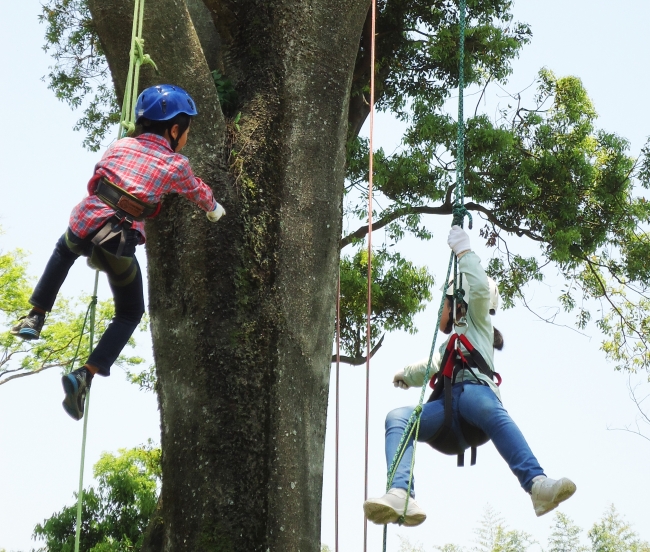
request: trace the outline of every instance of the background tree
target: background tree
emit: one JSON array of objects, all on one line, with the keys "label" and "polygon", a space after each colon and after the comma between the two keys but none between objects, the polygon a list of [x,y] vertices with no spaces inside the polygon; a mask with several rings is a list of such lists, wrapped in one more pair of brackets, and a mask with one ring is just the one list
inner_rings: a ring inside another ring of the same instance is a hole
[{"label": "background tree", "polygon": [[557,511],[554,515],[554,521],[553,530],[548,540],[548,552],[587,552],[590,548],[580,545],[580,534],[583,530],[575,525],[573,521],[565,514]]},{"label": "background tree", "polygon": [[[118,456],[105,452],[93,468],[94,476],[98,481],[97,488],[91,487],[84,490],[80,549],[89,552],[124,552],[128,550],[139,550],[144,539],[145,531],[156,508],[160,483],[160,449],[149,446],[119,451]],[[44,552],[70,552],[74,550],[75,542],[77,508],[75,504],[62,510],[35,527],[33,539],[43,541],[45,546],[37,550]]]},{"label": "background tree", "polygon": [[501,516],[489,506],[485,510],[483,518],[475,532],[477,547],[473,548],[478,552],[526,552],[534,542],[529,534],[516,530],[508,530],[507,526]]},{"label": "background tree", "polygon": [[646,552],[650,551],[650,544],[646,542],[639,540],[636,532],[632,529],[630,525],[623,520],[618,512],[613,505],[606,511],[602,519],[594,525],[588,533],[588,536],[591,542],[591,552]]},{"label": "background tree", "polygon": [[[302,2],[165,0],[146,12],[144,35],[161,75],[143,74],[143,85],[169,80],[186,87],[197,100],[202,115],[194,121],[188,153],[198,174],[211,183],[228,212],[229,222],[212,228],[186,203],[173,196],[164,201],[163,215],[148,224],[150,305],[161,409],[164,541],[169,549],[317,550],[327,385],[333,330],[333,312],[340,248],[358,248],[367,233],[362,209],[368,145],[358,134],[367,116],[370,67],[368,2]],[[649,171],[629,157],[625,140],[595,128],[595,111],[579,80],[541,72],[537,96],[527,108],[516,101],[493,121],[478,112],[467,120],[467,208],[484,218],[482,234],[496,252],[489,271],[500,279],[506,306],[522,296],[525,284],[542,279],[541,267],[553,263],[568,280],[561,305],[577,312],[579,326],[589,323],[591,299],[606,306],[597,322],[610,337],[604,349],[621,366],[647,367],[644,296],[648,239],[640,229],[649,216],[646,202],[633,196],[634,176],[646,184]],[[425,216],[452,213],[455,123],[443,108],[457,82],[458,13],[455,4],[435,1],[386,0],[379,3],[377,38],[378,109],[390,110],[409,124],[401,150],[393,155],[377,152],[378,229],[384,228],[388,247],[408,233],[429,240]],[[116,102],[106,78],[110,72],[118,99],[123,94],[132,5],[128,0],[50,0],[42,12],[49,28],[46,40],[56,59],[50,82],[57,95],[72,105],[91,105],[80,125],[88,130],[93,148]],[[469,83],[481,87],[509,76],[510,61],[531,36],[528,26],[512,22],[509,0],[469,2],[466,71]],[[423,284],[395,319],[406,329],[429,289]],[[527,258],[510,253],[514,235],[540,243],[540,256]],[[359,225],[342,236],[342,214]],[[384,264],[386,274],[401,261],[393,255]],[[347,255],[349,268],[355,270],[356,252]],[[350,320],[350,335],[364,321]],[[356,359],[354,339],[346,352]]]}]

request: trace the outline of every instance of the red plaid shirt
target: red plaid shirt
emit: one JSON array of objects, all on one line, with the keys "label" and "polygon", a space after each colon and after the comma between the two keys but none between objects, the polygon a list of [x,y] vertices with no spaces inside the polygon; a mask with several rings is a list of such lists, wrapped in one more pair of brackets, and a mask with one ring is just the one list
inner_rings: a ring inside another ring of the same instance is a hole
[{"label": "red plaid shirt", "polygon": [[[99,228],[116,212],[95,195],[96,184],[101,177],[106,177],[109,181],[149,204],[158,204],[164,195],[171,193],[178,193],[194,203],[207,212],[215,209],[216,205],[212,192],[208,185],[193,174],[188,159],[184,156],[173,152],[167,140],[155,134],[144,134],[135,138],[124,138],[115,142],[108,148],[95,168],[95,173],[87,185],[89,195],[74,208],[70,217],[69,226],[74,235],[84,238]],[[140,233],[145,239],[144,221],[134,221],[132,228]]]}]

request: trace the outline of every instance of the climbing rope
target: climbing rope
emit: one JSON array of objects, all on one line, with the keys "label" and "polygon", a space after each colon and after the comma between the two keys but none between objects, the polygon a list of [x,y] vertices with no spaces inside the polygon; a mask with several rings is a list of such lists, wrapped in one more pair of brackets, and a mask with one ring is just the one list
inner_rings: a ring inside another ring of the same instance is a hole
[{"label": "climbing rope", "polygon": [[[141,66],[147,64],[152,65],[157,72],[157,67],[149,55],[144,53],[144,41],[141,37],[144,17],[144,0],[135,0],[129,66],[118,132],[118,139],[122,138],[131,133],[135,130],[134,111],[138,95],[139,74]],[[80,468],[75,540],[75,552],[79,552],[82,521],[83,489],[83,481],[85,458],[90,389],[88,389],[85,401]],[[90,312],[89,343],[89,354],[92,353],[94,345],[95,315],[96,310],[99,270],[96,270],[93,296],[85,317],[79,343],[73,361],[73,365],[77,358],[88,315]]]},{"label": "climbing rope", "polygon": [[132,133],[135,128],[134,115],[134,111],[138,96],[139,74],[141,66],[148,64],[153,66],[156,72],[158,72],[157,66],[148,54],[144,54],[144,41],[142,38],[142,32],[144,17],[144,0],[135,0],[129,65],[120,121],[120,126],[118,138],[121,138]]},{"label": "climbing rope", "polygon": [[[374,152],[373,145],[374,123],[375,77],[376,17],[376,0],[372,0],[371,11],[370,86],[369,111],[369,166],[368,189],[368,236],[367,299],[367,318],[366,339],[367,343],[366,362],[366,391],[365,414],[365,454],[364,491],[364,501],[368,499],[368,474],[369,452],[369,414],[371,342],[372,281],[372,240],[373,208],[373,168]],[[367,520],[364,515],[364,552],[367,550]]]},{"label": "climbing rope", "polygon": [[[80,463],[80,471],[77,510],[75,544],[75,552],[79,552],[80,540],[82,521],[83,487],[83,478],[85,459],[85,453],[87,433],[88,411],[89,407],[90,389],[88,389],[85,400],[81,458]],[[89,336],[89,354],[92,353],[94,346],[94,338],[95,320],[99,274],[99,270],[96,270],[93,294],[85,316],[76,352],[72,362],[72,370],[77,359],[88,316],[90,313]]]},{"label": "climbing rope", "polygon": [[[459,75],[458,86],[459,90],[456,174],[456,183],[454,203],[452,211],[452,225],[462,226],[466,215],[469,219],[469,228],[473,227],[471,216],[464,205],[464,171],[465,167],[464,154],[465,143],[464,106],[463,98],[465,85],[464,76],[466,14],[466,0],[459,0]],[[421,416],[425,392],[431,376],[432,361],[435,350],[438,332],[445,302],[446,289],[442,295],[423,384],[418,404],[412,413],[401,437],[397,450],[388,470],[386,491],[390,490],[396,470],[403,457],[409,442],[413,437],[413,448],[408,485],[404,510],[398,521],[399,525],[403,523],[407,511],[412,485],[416,448],[419,433]],[[444,282],[445,287],[450,280],[453,266],[454,284],[453,294],[455,302],[462,298],[462,284],[457,286],[458,271],[456,255],[451,251],[447,273]],[[383,535],[383,552],[386,552],[387,540],[387,525],[385,525]],[[454,303],[454,317],[456,311]]]}]

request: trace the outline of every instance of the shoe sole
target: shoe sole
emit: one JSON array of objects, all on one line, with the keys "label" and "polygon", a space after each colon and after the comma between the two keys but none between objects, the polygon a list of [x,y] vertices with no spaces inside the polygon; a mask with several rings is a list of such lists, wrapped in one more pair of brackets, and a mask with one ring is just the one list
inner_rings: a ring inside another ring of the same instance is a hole
[{"label": "shoe sole", "polygon": [[414,514],[406,515],[403,525],[407,527],[412,527],[417,526],[423,523],[426,519],[426,514],[422,513],[417,513],[419,514]]},{"label": "shoe sole", "polygon": [[536,509],[536,515],[539,517],[553,510],[559,506],[559,504],[571,497],[575,492],[577,488],[573,482],[564,478],[560,480],[562,483],[550,502],[543,508],[539,510]]},{"label": "shoe sole", "polygon": [[29,341],[39,339],[41,333],[32,329],[24,328],[18,331],[10,331],[11,334],[18,337]]},{"label": "shoe sole", "polygon": [[[363,508],[367,519],[373,523],[380,525],[385,525],[391,523],[397,523],[402,514],[398,512],[391,507],[380,503],[370,502],[365,502]],[[409,527],[417,526],[423,523],[426,519],[426,514],[423,513],[407,514],[404,519],[403,525]]]},{"label": "shoe sole", "polygon": [[65,395],[66,395],[62,403],[63,408],[68,415],[77,421],[83,418],[83,412],[78,409],[77,404],[76,396],[78,389],[78,384],[75,378],[65,374],[61,379]]},{"label": "shoe sole", "polygon": [[367,519],[373,523],[379,525],[385,525],[391,523],[397,523],[400,516],[395,510],[387,505],[368,501],[364,503],[363,508]]}]

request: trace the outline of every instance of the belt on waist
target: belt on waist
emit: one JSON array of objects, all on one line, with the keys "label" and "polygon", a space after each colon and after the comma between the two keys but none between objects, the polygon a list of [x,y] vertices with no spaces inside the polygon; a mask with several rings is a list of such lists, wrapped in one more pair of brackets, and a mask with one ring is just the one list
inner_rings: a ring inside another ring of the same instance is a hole
[{"label": "belt on waist", "polygon": [[107,178],[101,178],[98,182],[94,193],[105,203],[116,211],[118,218],[125,218],[124,215],[128,215],[131,221],[136,220],[141,221],[155,214],[157,209],[157,205],[149,204],[141,200],[112,183]]}]

